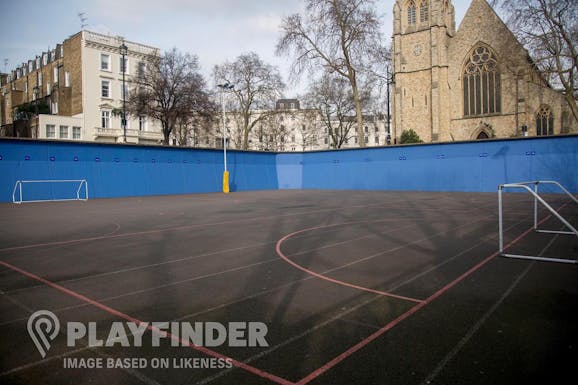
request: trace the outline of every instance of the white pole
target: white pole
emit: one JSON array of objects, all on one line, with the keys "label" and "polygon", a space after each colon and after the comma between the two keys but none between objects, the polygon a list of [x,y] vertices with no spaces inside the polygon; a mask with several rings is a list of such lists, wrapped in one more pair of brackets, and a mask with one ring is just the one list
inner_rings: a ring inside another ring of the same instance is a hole
[{"label": "white pole", "polygon": [[503,252],[503,216],[502,211],[503,207],[502,200],[502,192],[503,188],[501,184],[498,187],[498,207],[499,235],[499,251],[501,255]]},{"label": "white pole", "polygon": [[221,95],[222,100],[223,119],[223,143],[224,163],[224,170],[226,173],[227,169],[227,152],[226,154],[227,146],[227,136],[225,120],[225,107],[224,96],[225,90],[223,87],[222,92],[222,97]]}]

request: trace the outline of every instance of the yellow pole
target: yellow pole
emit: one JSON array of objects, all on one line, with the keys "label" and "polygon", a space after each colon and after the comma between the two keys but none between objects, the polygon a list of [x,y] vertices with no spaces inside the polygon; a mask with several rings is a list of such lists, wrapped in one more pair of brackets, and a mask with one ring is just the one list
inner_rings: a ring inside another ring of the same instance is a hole
[{"label": "yellow pole", "polygon": [[229,173],[228,171],[224,171],[223,176],[223,193],[229,193]]}]

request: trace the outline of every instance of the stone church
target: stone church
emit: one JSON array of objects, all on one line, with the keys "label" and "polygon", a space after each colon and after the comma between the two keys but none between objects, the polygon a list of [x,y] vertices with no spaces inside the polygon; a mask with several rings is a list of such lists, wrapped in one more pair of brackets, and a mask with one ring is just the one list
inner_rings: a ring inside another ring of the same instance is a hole
[{"label": "stone church", "polygon": [[529,136],[554,135],[578,132],[578,126],[563,96],[548,85],[531,61],[527,52],[488,3],[484,0],[473,0],[456,32],[454,8],[450,0],[396,0],[394,7],[393,56],[394,79],[392,136],[399,140],[402,131],[413,129],[424,142],[439,142]]}]

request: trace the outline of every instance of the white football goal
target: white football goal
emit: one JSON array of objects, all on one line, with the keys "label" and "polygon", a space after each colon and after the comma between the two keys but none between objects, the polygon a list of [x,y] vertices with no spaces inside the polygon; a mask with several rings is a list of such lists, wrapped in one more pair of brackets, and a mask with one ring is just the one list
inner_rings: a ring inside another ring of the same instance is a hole
[{"label": "white football goal", "polygon": [[29,202],[67,201],[76,200],[80,200],[84,201],[88,200],[88,185],[87,180],[83,179],[77,180],[19,180],[15,183],[12,196],[12,202],[18,204]]}]

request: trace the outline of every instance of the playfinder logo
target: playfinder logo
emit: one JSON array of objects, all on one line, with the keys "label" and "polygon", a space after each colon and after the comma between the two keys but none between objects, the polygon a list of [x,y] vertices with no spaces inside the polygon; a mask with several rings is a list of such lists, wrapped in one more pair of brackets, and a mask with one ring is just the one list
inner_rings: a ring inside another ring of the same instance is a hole
[{"label": "playfinder logo", "polygon": [[30,336],[42,357],[43,359],[45,357],[51,345],[51,341],[57,336],[60,330],[60,324],[59,320],[54,313],[46,310],[38,310],[29,317],[27,324],[27,329]]},{"label": "playfinder logo", "polygon": [[[164,340],[164,346],[183,347],[193,345],[201,347],[216,347],[226,344],[230,347],[269,347],[266,337],[268,330],[267,325],[261,322],[230,322],[226,324],[214,322],[122,322],[115,321],[105,327],[94,322],[65,322],[65,333],[68,347],[76,347],[80,340],[88,339],[88,347],[141,347],[144,342],[148,346],[159,347]],[[28,332],[43,359],[51,347],[51,343],[60,332],[60,321],[54,313],[46,310],[40,310],[30,316],[27,325]],[[107,337],[100,339],[98,335]],[[106,333],[102,334],[103,328]]]}]

